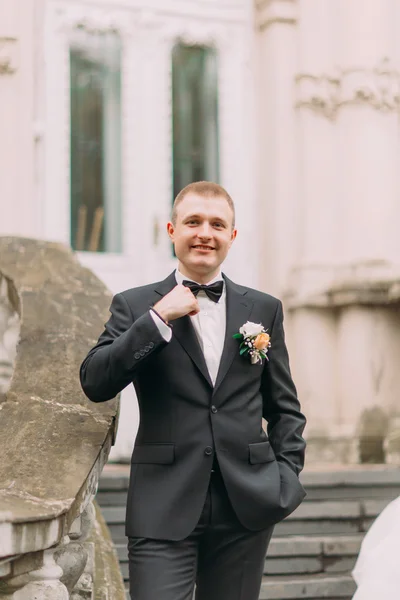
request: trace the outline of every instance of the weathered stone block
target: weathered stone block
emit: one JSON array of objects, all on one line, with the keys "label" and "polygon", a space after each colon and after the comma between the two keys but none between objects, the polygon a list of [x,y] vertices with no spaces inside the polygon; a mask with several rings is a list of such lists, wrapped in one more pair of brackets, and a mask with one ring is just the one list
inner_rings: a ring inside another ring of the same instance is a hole
[{"label": "weathered stone block", "polygon": [[324,558],[323,565],[323,571],[327,573],[350,573],[354,567],[356,560],[357,556],[348,556],[342,557],[336,556],[332,556],[328,558]]},{"label": "weathered stone block", "polygon": [[272,538],[268,550],[268,556],[273,557],[296,556],[307,556],[320,555],[322,552],[323,543],[321,538],[311,538],[304,536],[295,536],[297,537],[285,538]]},{"label": "weathered stone block", "polygon": [[278,536],[295,535],[314,535],[347,534],[358,533],[360,530],[360,526],[358,522],[354,521],[331,520],[311,521],[292,521],[286,520],[277,524],[274,530],[274,534]]},{"label": "weathered stone block", "polygon": [[313,502],[312,501],[302,503],[286,520],[298,520],[337,519],[356,519],[361,515],[360,503],[356,501],[329,501]]},{"label": "weathered stone block", "polygon": [[382,500],[365,500],[362,504],[362,508],[363,514],[367,517],[371,517],[373,518],[378,516],[384,509],[389,503],[389,500],[386,499]]},{"label": "weathered stone block", "polygon": [[355,591],[356,587],[354,582],[350,576],[315,576],[311,577],[307,576],[295,576],[291,578],[274,578],[270,576],[266,578],[261,587],[260,600],[291,600],[327,598],[345,598],[351,596]]},{"label": "weathered stone block", "polygon": [[362,540],[362,534],[360,534],[356,536],[340,536],[340,538],[335,537],[329,538],[330,537],[324,538],[322,543],[324,555],[329,556],[348,556],[357,555],[360,549]]},{"label": "weathered stone block", "polygon": [[279,558],[267,557],[265,562],[264,573],[266,575],[281,575],[285,574],[289,575],[298,574],[304,574],[321,573],[323,569],[322,557],[299,557],[294,556],[283,558]]}]

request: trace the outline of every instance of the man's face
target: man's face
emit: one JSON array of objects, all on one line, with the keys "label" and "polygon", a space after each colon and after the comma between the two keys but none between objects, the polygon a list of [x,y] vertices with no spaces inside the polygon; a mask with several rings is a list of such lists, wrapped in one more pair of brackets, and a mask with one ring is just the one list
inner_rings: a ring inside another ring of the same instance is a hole
[{"label": "man's face", "polygon": [[208,283],[219,271],[219,267],[226,257],[237,232],[233,227],[233,213],[225,197],[205,198],[194,193],[190,193],[177,205],[177,215],[176,224],[168,223],[168,233],[175,247],[175,251],[180,263],[179,267],[183,275],[194,279],[200,283]]}]

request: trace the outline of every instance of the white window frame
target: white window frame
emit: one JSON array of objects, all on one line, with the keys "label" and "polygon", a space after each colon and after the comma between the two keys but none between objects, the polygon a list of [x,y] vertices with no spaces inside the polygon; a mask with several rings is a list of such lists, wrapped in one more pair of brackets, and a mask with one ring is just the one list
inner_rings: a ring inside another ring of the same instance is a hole
[{"label": "white window frame", "polygon": [[122,192],[123,254],[78,252],[82,262],[98,272],[98,268],[129,274],[131,284],[135,285],[163,277],[176,266],[165,229],[171,211],[172,191],[172,144],[171,51],[176,42],[214,47],[218,55],[219,156],[220,180],[235,200],[241,234],[232,249],[227,264],[245,282],[256,282],[258,269],[254,249],[245,241],[254,234],[257,215],[257,205],[254,160],[255,147],[250,113],[254,105],[251,88],[249,37],[251,14],[244,18],[244,10],[223,11],[218,1],[208,5],[189,0],[177,6],[181,13],[167,12],[161,0],[149,0],[154,7],[151,11],[144,9],[145,0],[125,0],[118,9],[104,0],[81,3],[70,0],[49,1],[46,18],[45,36],[46,76],[44,140],[45,144],[45,178],[42,208],[43,237],[70,245],[70,197],[69,170],[70,158],[69,125],[70,98],[69,93],[69,41],[74,28],[82,24],[89,29],[112,30],[120,34],[122,45],[121,69],[122,137]]}]

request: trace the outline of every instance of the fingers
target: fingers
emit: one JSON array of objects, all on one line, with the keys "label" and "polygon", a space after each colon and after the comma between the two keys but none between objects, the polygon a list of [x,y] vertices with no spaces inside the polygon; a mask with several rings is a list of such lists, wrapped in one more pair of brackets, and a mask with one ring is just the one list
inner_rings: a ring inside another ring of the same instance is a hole
[{"label": "fingers", "polygon": [[188,312],[189,316],[194,316],[200,312],[200,308],[197,302],[197,299],[196,301],[196,305],[194,309],[189,313]]}]

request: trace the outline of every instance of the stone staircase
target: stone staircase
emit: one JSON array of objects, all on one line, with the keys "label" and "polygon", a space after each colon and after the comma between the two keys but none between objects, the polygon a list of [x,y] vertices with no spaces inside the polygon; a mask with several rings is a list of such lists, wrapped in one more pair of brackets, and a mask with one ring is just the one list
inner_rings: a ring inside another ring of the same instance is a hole
[{"label": "stone staircase", "polygon": [[[265,572],[259,600],[350,600],[356,588],[351,573],[360,548],[361,541],[370,524],[389,502],[400,494],[400,468],[380,466],[331,467],[324,469],[309,469],[302,474],[302,481],[308,493],[306,500],[291,516],[276,526],[265,563]],[[129,469],[127,465],[107,465],[101,478],[97,498],[117,548],[124,580],[128,581],[128,566],[124,525]]]}]

